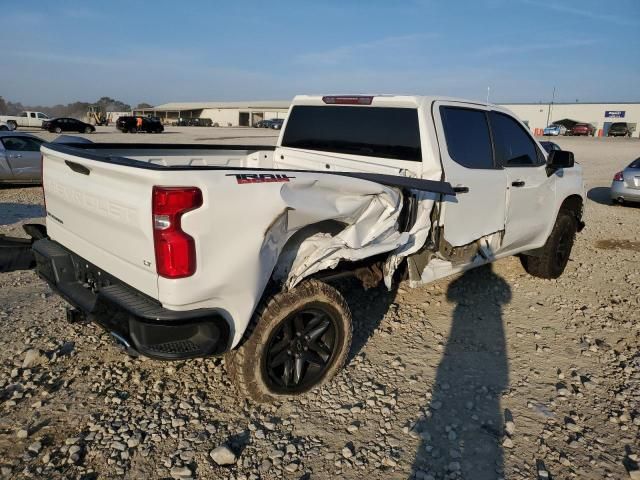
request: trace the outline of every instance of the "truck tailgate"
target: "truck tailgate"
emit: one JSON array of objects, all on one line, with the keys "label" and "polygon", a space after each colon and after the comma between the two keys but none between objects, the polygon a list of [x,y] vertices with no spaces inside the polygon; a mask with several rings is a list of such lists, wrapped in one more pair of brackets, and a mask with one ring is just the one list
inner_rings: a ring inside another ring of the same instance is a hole
[{"label": "truck tailgate", "polygon": [[49,237],[116,277],[127,280],[133,287],[154,298],[158,296],[157,274],[155,266],[153,236],[151,217],[151,194],[154,177],[150,172],[111,163],[96,161],[51,150],[43,146],[43,181],[47,211],[47,229]]}]

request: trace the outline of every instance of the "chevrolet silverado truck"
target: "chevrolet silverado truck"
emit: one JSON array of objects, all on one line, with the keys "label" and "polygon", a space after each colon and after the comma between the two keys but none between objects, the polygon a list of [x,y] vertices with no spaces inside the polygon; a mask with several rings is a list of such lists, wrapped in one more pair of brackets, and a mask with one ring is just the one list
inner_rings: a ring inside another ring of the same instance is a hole
[{"label": "chevrolet silverado truck", "polygon": [[23,111],[17,116],[0,116],[0,122],[4,122],[8,125],[10,130],[14,130],[19,127],[35,127],[40,128],[43,122],[49,119],[48,115],[41,112]]},{"label": "chevrolet silverado truck", "polygon": [[257,401],[268,402],[307,392],[330,379],[345,364],[352,336],[352,317],[348,306],[332,281],[351,274],[368,289],[382,282],[389,288],[403,278],[413,287],[515,254],[526,271],[540,278],[557,278],[566,267],[577,230],[581,230],[584,199],[582,171],[570,151],[551,151],[548,155],[521,121],[505,108],[463,100],[414,96],[296,96],[275,147],[213,145],[113,144],[47,144],[42,147],[47,236],[33,244],[39,274],[82,315],[106,328],[126,351],[158,359],[177,359],[226,354],[226,366],[241,393]]}]

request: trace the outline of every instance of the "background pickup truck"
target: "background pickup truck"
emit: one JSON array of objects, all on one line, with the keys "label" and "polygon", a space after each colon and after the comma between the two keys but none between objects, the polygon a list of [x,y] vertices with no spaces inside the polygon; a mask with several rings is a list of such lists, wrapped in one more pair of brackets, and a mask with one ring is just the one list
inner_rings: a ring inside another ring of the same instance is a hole
[{"label": "background pickup truck", "polygon": [[521,122],[504,108],[455,99],[406,96],[297,96],[275,147],[187,145],[53,144],[42,146],[48,237],[33,243],[39,272],[64,298],[112,333],[127,350],[163,360],[228,353],[227,366],[241,393],[262,402],[308,391],[327,380],[345,363],[352,335],[351,314],[342,296],[330,283],[336,278],[353,274],[368,288],[384,281],[388,287],[403,276],[414,286],[518,253],[527,272],[542,278],[558,278],[567,264],[576,232],[582,228],[583,187],[581,166],[574,164],[573,153],[562,151],[545,152]]},{"label": "background pickup truck", "polygon": [[0,122],[6,122],[12,131],[19,127],[41,127],[44,120],[50,119],[47,115],[41,112],[23,111],[17,116],[4,116],[0,115]]}]

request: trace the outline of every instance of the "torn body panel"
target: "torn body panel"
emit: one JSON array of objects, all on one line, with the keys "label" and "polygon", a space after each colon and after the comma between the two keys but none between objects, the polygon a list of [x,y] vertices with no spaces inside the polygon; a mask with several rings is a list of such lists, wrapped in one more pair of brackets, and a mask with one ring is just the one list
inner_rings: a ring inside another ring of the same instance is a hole
[{"label": "torn body panel", "polygon": [[468,244],[456,247],[451,246],[444,238],[441,231],[437,234],[439,241],[438,248],[424,249],[408,258],[408,267],[410,286],[415,287],[421,284],[425,284],[462,271],[495,261],[499,253],[504,237],[504,229],[497,232],[487,235]]}]

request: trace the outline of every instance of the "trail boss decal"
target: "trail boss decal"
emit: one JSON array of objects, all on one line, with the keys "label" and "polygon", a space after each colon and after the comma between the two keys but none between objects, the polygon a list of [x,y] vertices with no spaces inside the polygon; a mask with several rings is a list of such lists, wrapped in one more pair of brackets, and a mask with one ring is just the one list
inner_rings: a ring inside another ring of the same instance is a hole
[{"label": "trail boss decal", "polygon": [[277,182],[289,182],[289,180],[296,177],[290,177],[285,174],[274,174],[266,173],[264,174],[228,174],[225,176],[231,176],[235,177],[238,184],[270,183]]}]

